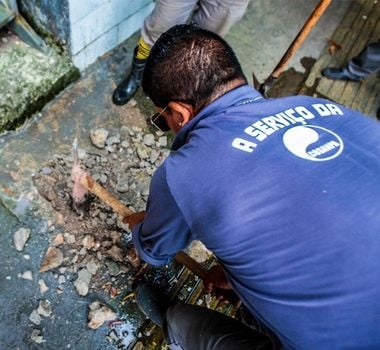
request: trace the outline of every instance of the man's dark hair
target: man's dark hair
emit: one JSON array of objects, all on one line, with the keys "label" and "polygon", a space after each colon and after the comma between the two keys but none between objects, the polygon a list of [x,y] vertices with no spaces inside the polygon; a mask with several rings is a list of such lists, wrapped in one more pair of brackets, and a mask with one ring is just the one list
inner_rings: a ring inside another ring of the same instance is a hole
[{"label": "man's dark hair", "polygon": [[226,87],[233,81],[242,81],[242,85],[247,83],[240,65],[231,47],[221,37],[214,33],[192,24],[190,25],[176,25],[161,35],[152,48],[145,67],[142,86],[144,91],[150,98],[156,106],[163,108],[171,101],[184,102],[190,104],[199,110],[209,103],[215,98],[228,91]]}]

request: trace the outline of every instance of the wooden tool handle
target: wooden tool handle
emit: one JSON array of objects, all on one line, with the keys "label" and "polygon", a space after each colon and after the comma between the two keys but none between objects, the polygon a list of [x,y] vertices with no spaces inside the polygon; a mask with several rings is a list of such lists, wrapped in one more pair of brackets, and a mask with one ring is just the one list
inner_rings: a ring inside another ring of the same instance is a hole
[{"label": "wooden tool handle", "polygon": [[276,78],[281,74],[289,60],[290,60],[298,49],[302,44],[312,29],[330,4],[332,0],[320,0],[320,1],[315,8],[293,41],[271,74],[268,79],[271,77]]},{"label": "wooden tool handle", "polygon": [[[109,192],[95,181],[91,176],[86,173],[80,177],[80,182],[82,186],[95,195],[101,200],[107,204],[116,212],[124,218],[129,217],[135,213],[125,206],[125,205]],[[175,256],[175,260],[179,263],[182,264],[192,272],[199,277],[204,280],[208,275],[208,271],[201,265],[183,251],[178,251]],[[228,296],[228,301],[229,299],[236,307],[240,301],[236,294],[231,290],[224,291],[223,289],[222,293]],[[129,259],[133,265],[133,260],[130,256]],[[138,213],[143,217],[144,213]]]},{"label": "wooden tool handle", "polygon": [[189,255],[182,251],[178,251],[175,256],[175,260],[179,263],[183,264],[185,266],[192,272],[199,277],[203,279],[207,278],[208,271],[201,265],[192,258]]},{"label": "wooden tool handle", "polygon": [[[80,179],[81,185],[85,187],[89,191],[95,195],[101,200],[107,204],[116,212],[124,218],[131,216],[134,212],[129,209],[113,195],[100,185],[88,174],[84,174]],[[207,270],[201,265],[192,258],[182,251],[179,251],[175,257],[176,261],[184,265],[191,271],[198,276],[203,279],[207,276]]]},{"label": "wooden tool handle", "polygon": [[90,176],[90,175],[86,174],[80,178],[80,182],[82,186],[83,186],[89,191],[95,195],[101,200],[110,206],[117,213],[124,218],[129,216],[134,213],[129,209],[114,196],[100,185]]}]

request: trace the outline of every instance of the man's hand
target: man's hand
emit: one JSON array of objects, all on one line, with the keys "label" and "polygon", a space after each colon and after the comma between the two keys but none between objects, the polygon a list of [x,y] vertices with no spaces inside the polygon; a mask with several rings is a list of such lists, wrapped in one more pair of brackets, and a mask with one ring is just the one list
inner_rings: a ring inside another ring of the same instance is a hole
[{"label": "man's hand", "polygon": [[216,265],[211,268],[208,272],[207,276],[203,281],[205,288],[208,292],[212,292],[215,288],[228,289],[232,289],[232,287],[226,277],[223,269],[221,265]]},{"label": "man's hand", "polygon": [[138,224],[142,221],[144,220],[145,215],[145,211],[140,212],[136,213],[135,213],[123,219],[123,223],[128,224],[130,229],[131,230],[132,230],[134,226]]},{"label": "man's hand", "polygon": [[203,281],[205,288],[208,292],[214,292],[217,298],[222,301],[226,303],[230,302],[231,303],[236,305],[239,301],[239,298],[233,290],[231,285],[227,279],[225,275],[224,271],[221,265],[216,265],[211,268],[208,273],[207,277]]}]

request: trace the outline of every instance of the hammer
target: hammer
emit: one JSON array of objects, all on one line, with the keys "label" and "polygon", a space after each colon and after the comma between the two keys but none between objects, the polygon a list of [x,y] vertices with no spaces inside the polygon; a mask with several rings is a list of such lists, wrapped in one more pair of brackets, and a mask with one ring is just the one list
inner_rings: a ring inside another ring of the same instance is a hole
[{"label": "hammer", "polygon": [[[95,181],[88,173],[81,169],[78,153],[78,141],[75,139],[72,146],[73,156],[73,165],[71,173],[71,178],[73,182],[73,188],[72,197],[75,205],[83,202],[86,194],[88,191],[92,193],[108,205],[123,218],[123,222],[129,224],[134,224],[140,222],[144,218],[145,212],[135,213],[128,208],[113,195]],[[203,279],[207,276],[208,272],[205,268],[184,252],[180,251],[175,255],[175,260],[185,266],[196,275]],[[136,252],[136,254],[130,254],[129,259],[134,266],[138,265],[139,259]]]}]

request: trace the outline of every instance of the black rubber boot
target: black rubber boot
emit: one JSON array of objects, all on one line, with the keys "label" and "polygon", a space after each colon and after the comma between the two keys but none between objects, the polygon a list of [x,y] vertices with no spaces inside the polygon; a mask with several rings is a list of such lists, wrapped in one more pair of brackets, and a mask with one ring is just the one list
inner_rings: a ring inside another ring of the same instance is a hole
[{"label": "black rubber boot", "polygon": [[137,48],[135,48],[134,55],[132,63],[132,68],[131,72],[128,77],[121,82],[117,87],[114,92],[112,98],[114,104],[119,105],[123,105],[127,103],[131,99],[138,89],[142,82],[143,73],[146,61],[146,59],[136,59],[136,52]]},{"label": "black rubber boot", "polygon": [[159,291],[150,286],[144,281],[140,281],[134,288],[136,302],[142,312],[152,321],[156,324],[162,327],[165,316],[167,310],[172,304],[168,296],[164,295]]},{"label": "black rubber boot", "polygon": [[337,80],[359,81],[362,79],[361,78],[356,76],[351,73],[345,68],[334,68],[330,67],[332,68],[326,68],[322,70],[322,75],[328,79]]}]

